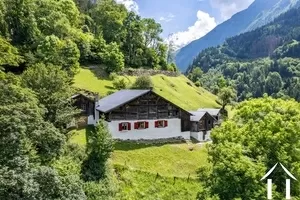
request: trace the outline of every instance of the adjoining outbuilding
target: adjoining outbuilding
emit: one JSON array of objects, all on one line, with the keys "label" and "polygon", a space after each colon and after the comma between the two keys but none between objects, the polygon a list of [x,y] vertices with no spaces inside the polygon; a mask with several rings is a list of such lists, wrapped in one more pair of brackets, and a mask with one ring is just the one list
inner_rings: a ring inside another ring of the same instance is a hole
[{"label": "adjoining outbuilding", "polygon": [[198,141],[206,141],[210,140],[210,133],[214,126],[215,119],[212,115],[205,111],[191,111],[189,112],[193,115],[190,118],[191,124],[191,128],[190,132],[192,133],[189,135]]},{"label": "adjoining outbuilding", "polygon": [[206,112],[210,114],[211,116],[215,118],[214,124],[217,125],[221,123],[223,119],[222,118],[221,109],[209,108],[201,108],[196,111],[201,112]]}]

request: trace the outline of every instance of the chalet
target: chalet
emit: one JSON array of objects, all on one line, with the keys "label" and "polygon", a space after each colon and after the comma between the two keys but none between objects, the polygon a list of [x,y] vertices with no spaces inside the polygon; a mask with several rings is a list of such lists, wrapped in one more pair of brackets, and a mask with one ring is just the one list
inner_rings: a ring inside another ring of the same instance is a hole
[{"label": "chalet", "polygon": [[101,99],[97,98],[87,98],[83,95],[73,96],[77,107],[81,108],[87,116],[87,124],[91,125],[95,125],[103,115],[107,123],[110,131],[114,139],[131,140],[137,140],[142,139],[149,140],[154,139],[179,138],[189,139],[192,137],[199,141],[204,141],[209,140],[210,131],[214,126],[214,122],[215,118],[205,111],[192,111],[190,112],[171,102],[156,93],[151,89],[147,90],[121,90]]}]

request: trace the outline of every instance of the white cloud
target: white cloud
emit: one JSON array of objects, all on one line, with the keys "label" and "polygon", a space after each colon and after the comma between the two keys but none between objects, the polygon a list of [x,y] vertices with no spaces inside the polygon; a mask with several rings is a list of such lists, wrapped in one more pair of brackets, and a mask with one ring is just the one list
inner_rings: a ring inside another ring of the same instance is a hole
[{"label": "white cloud", "polygon": [[174,34],[171,35],[167,40],[167,42],[173,42],[174,45],[177,49],[182,47],[186,45],[192,41],[200,38],[207,34],[210,31],[217,25],[214,17],[212,17],[208,14],[200,10],[197,13],[197,20],[194,25],[189,27],[187,31],[178,32]]},{"label": "white cloud", "polygon": [[139,7],[137,3],[133,0],[115,0],[117,3],[122,4],[130,11],[132,11],[136,13],[139,13]]},{"label": "white cloud", "polygon": [[222,20],[226,20],[228,19],[234,14],[238,12],[247,8],[254,0],[210,0],[210,3],[212,7],[219,10],[221,14]]},{"label": "white cloud", "polygon": [[174,15],[170,13],[169,15],[168,13],[168,15],[164,17],[161,17],[160,16],[159,21],[162,21],[167,22],[172,21],[175,16],[176,15]]}]

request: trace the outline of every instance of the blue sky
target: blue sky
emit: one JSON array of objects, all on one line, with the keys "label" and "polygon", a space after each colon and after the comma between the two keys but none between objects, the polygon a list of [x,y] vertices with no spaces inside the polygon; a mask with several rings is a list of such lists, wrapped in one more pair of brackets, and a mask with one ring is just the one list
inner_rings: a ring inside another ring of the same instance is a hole
[{"label": "blue sky", "polygon": [[203,36],[211,30],[218,24],[230,18],[234,14],[248,7],[254,0],[115,0],[119,3],[123,3],[128,9],[136,12],[144,18],[153,18],[162,25],[164,31],[162,35],[166,39],[170,34],[174,34],[170,38],[175,44],[176,46],[181,47],[187,44],[193,40],[197,39]]},{"label": "blue sky", "polygon": [[180,31],[184,31],[195,23],[197,19],[197,15],[196,14],[199,9],[206,12],[210,15],[220,18],[218,12],[211,8],[210,4],[204,1],[194,0],[135,0],[139,6],[139,13],[144,17],[149,17],[153,18],[157,21],[160,22],[163,27],[164,31],[164,37],[171,33],[175,33]]}]

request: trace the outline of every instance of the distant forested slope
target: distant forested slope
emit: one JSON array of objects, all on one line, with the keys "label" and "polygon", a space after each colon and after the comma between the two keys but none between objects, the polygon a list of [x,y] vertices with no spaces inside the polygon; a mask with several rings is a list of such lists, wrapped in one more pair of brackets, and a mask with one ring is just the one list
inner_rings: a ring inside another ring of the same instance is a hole
[{"label": "distant forested slope", "polygon": [[210,47],[214,47],[223,43],[227,38],[235,36],[241,33],[253,30],[270,22],[283,13],[294,7],[299,6],[299,0],[255,0],[248,8],[234,15],[228,20],[224,22],[216,27],[206,35],[199,39],[192,42],[186,46],[179,50],[176,56],[176,63],[179,68],[184,72],[192,62],[195,57],[203,50]]},{"label": "distant forested slope", "polygon": [[[239,101],[251,97],[260,97],[265,93],[277,97],[287,96],[300,100],[300,12],[300,8],[291,10],[277,18],[271,23],[257,29],[226,40],[224,44],[215,48],[209,48],[201,52],[195,59],[193,63],[189,68],[187,72],[194,81],[200,80],[205,88],[215,93],[222,87],[222,83],[226,82],[226,85],[230,85],[235,87],[238,93]],[[200,67],[205,74],[198,73],[198,77],[196,74]]]}]

